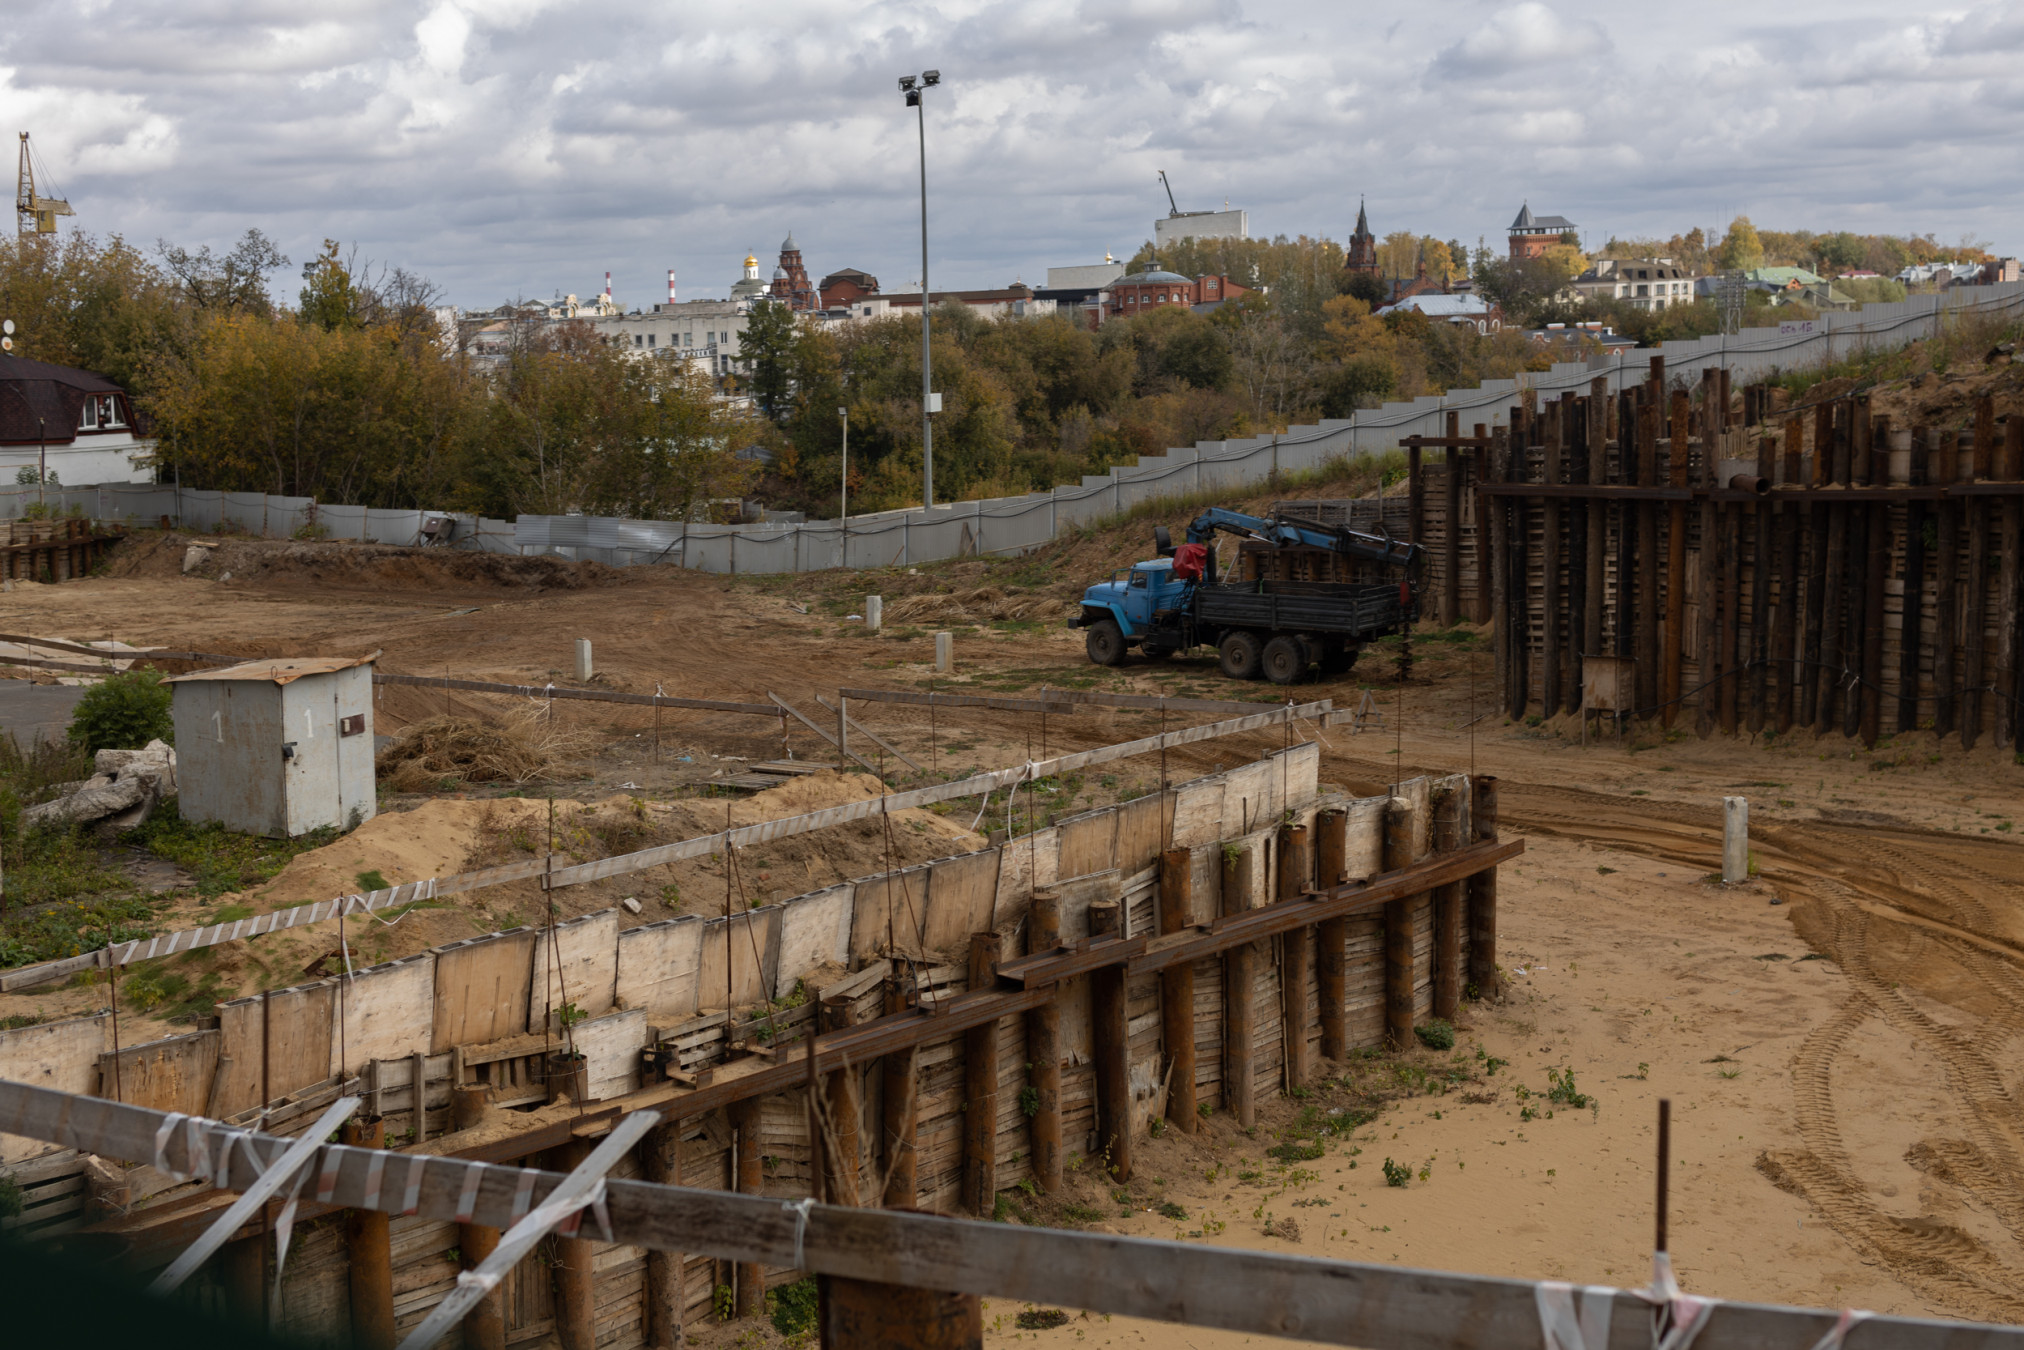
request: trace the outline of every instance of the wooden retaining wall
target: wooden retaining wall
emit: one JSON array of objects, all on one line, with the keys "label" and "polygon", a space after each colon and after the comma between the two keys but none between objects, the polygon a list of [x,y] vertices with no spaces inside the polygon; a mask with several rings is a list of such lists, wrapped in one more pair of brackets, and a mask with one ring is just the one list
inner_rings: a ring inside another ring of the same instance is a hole
[{"label": "wooden retaining wall", "polygon": [[[1076,816],[1002,846],[820,891],[729,919],[680,918],[621,931],[615,911],[586,916],[548,931],[491,934],[360,972],[220,1005],[217,1027],[120,1051],[120,1090],[128,1102],[236,1119],[283,1133],[304,1127],[341,1089],[361,1093],[393,1148],[457,1152],[452,1088],[490,1085],[495,1106],[541,1102],[548,953],[557,951],[569,999],[592,1013],[573,1033],[589,1064],[591,1106],[658,1082],[642,1052],[666,1051],[683,1074],[734,1073],[751,1046],[791,1063],[822,1012],[827,1026],[874,1022],[901,992],[924,1006],[947,1006],[971,989],[969,946],[987,937],[1007,955],[982,988],[1001,989],[1049,953],[1028,950],[1035,888],[1059,897],[1063,941],[1073,947],[1113,903],[1129,951],[1161,938],[1200,937],[1235,916],[1413,864],[1443,839],[1472,839],[1472,785],[1462,777],[1407,782],[1395,798],[1349,799],[1320,790],[1317,746],[1308,742],[1154,796]],[[1327,1009],[1316,970],[1340,965],[1348,1047],[1376,1045],[1400,1031],[1386,998],[1408,976],[1412,1023],[1434,1013],[1437,965],[1464,959],[1469,937],[1444,958],[1435,949],[1436,893],[1427,890],[1380,909],[1296,931],[1317,949],[1290,1000],[1282,985],[1295,932],[1259,940],[1251,1002],[1250,1101],[1232,1098],[1227,954],[1191,961],[1196,1101],[1244,1118],[1318,1061]],[[988,1213],[996,1194],[1037,1176],[1025,1014],[914,1040],[918,1207]],[[1125,1034],[1117,1088],[1102,1083],[1101,972],[1053,985],[1060,1021],[1060,1140],[1074,1167],[1129,1160],[1104,1122],[1122,1117],[1127,1144],[1170,1108],[1163,976],[1118,968]],[[758,1098],[753,1114],[719,1108],[673,1119],[613,1173],[734,1189],[739,1129],[756,1131],[762,1194],[792,1201],[823,1189],[811,1156],[805,1091],[797,1087]],[[352,1271],[340,1213],[301,1222],[282,1282],[281,1325],[290,1333],[335,1344],[348,1337]],[[49,1084],[113,1094],[103,1017],[0,1033],[0,1077],[39,1073]],[[457,1225],[409,1217],[393,1220],[391,1265],[397,1330],[404,1335],[452,1288],[461,1265]],[[595,1343],[643,1345],[649,1283],[644,1249],[612,1244],[595,1253]],[[189,1224],[175,1208],[196,1194],[143,1166],[128,1173],[134,1211],[115,1222],[141,1261],[172,1256]],[[57,1233],[90,1220],[77,1154],[47,1154],[12,1165],[39,1202],[13,1225]],[[855,1082],[857,1156],[830,1159],[870,1195],[892,1161],[881,1060],[836,1071]],[[508,1345],[560,1336],[550,1266],[529,1258],[503,1287]],[[717,1291],[741,1280],[726,1262],[685,1258],[674,1296],[691,1325],[710,1315]],[[1161,855],[1187,874],[1189,911],[1171,932],[1159,922]],[[1291,832],[1318,832],[1324,810],[1343,859],[1338,876],[1314,875],[1314,849]],[[967,1106],[995,1090],[995,1121],[983,1146],[965,1129]],[[1387,962],[1387,925],[1406,923],[1410,969]],[[969,1082],[978,1045],[996,1045],[994,1082]],[[989,1178],[983,1197],[964,1202],[969,1168]],[[767,1269],[768,1286],[798,1278],[794,1270]],[[224,1299],[222,1277],[202,1296]]]},{"label": "wooden retaining wall", "polygon": [[1580,712],[1593,658],[1628,662],[1620,711],[1709,733],[1836,731],[1874,746],[1882,735],[1926,729],[1971,747],[1984,737],[2014,746],[2024,683],[2018,566],[2024,551],[2024,416],[1997,420],[1985,395],[1964,426],[1896,426],[1860,393],[1793,407],[1771,386],[1744,388],[1738,412],[1722,371],[1708,369],[1696,389],[1666,385],[1657,377],[1611,398],[1599,378],[1587,394],[1513,406],[1509,426],[1411,442],[1410,455],[1442,450],[1416,477],[1414,535],[1428,548],[1427,616],[1493,625],[1499,702],[1512,717]]}]

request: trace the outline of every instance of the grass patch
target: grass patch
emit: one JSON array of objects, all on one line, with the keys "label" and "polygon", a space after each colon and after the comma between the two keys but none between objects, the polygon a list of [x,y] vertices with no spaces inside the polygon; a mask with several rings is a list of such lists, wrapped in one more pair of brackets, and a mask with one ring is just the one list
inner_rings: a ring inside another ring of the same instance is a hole
[{"label": "grass patch", "polygon": [[276,876],[296,855],[334,842],[343,833],[334,827],[326,827],[292,839],[272,839],[235,833],[214,822],[197,824],[182,820],[176,799],[169,800],[143,824],[122,838],[180,865],[193,876],[198,893],[207,898],[256,886]]}]

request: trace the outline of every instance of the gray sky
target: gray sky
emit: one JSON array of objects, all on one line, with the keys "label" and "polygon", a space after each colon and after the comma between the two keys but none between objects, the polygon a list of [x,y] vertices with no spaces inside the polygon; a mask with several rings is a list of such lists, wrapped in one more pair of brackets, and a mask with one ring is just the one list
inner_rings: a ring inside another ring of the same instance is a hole
[{"label": "gray sky", "polygon": [[1521,202],[1575,219],[1590,239],[1721,225],[1742,211],[1764,226],[1926,232],[2018,250],[2015,128],[2024,98],[2024,5],[1968,3],[1929,13],[1862,0],[1674,6],[1442,1],[1351,5],[1279,0],[1035,0],[1031,3],[583,3],[578,0],[13,0],[0,39],[0,127],[26,130],[88,230],[222,247],[257,225],[300,264],[326,235],[434,278],[462,305],[599,289],[608,268],[627,307],[661,300],[671,266],[685,298],[724,294],[749,248],[770,272],[783,235],[794,231],[812,275],[859,266],[895,289],[918,279],[918,149],[894,78],[934,66],[945,75],[927,109],[932,278],[938,288],[1042,281],[1046,267],[1132,253],[1167,207],[1154,171],[1168,170],[1184,209],[1245,206],[1254,235],[1347,234],[1363,194],[1375,228],[1497,242]]}]

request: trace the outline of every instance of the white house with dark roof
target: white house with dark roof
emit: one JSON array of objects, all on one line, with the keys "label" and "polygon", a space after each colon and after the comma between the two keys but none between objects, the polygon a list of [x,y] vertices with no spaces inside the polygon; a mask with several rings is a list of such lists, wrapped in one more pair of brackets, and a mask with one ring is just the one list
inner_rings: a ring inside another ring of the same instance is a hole
[{"label": "white house with dark roof", "polygon": [[1638,309],[1659,310],[1695,301],[1698,278],[1690,270],[1669,259],[1598,259],[1593,266],[1569,283],[1571,288],[1585,300],[1616,300]]},{"label": "white house with dark roof", "polygon": [[156,444],[142,436],[130,395],[114,382],[85,370],[0,354],[0,480],[7,484],[35,481],[46,466],[48,483],[77,487],[117,483],[154,482],[154,470],[148,463]]}]

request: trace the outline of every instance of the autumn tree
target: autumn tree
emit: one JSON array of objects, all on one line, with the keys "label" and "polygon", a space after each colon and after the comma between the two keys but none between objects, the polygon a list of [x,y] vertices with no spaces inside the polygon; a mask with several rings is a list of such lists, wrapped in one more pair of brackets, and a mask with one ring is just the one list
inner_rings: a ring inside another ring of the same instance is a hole
[{"label": "autumn tree", "polygon": [[1757,231],[1747,216],[1738,216],[1731,224],[1717,250],[1716,259],[1718,266],[1725,270],[1751,270],[1764,265],[1764,247]]}]

